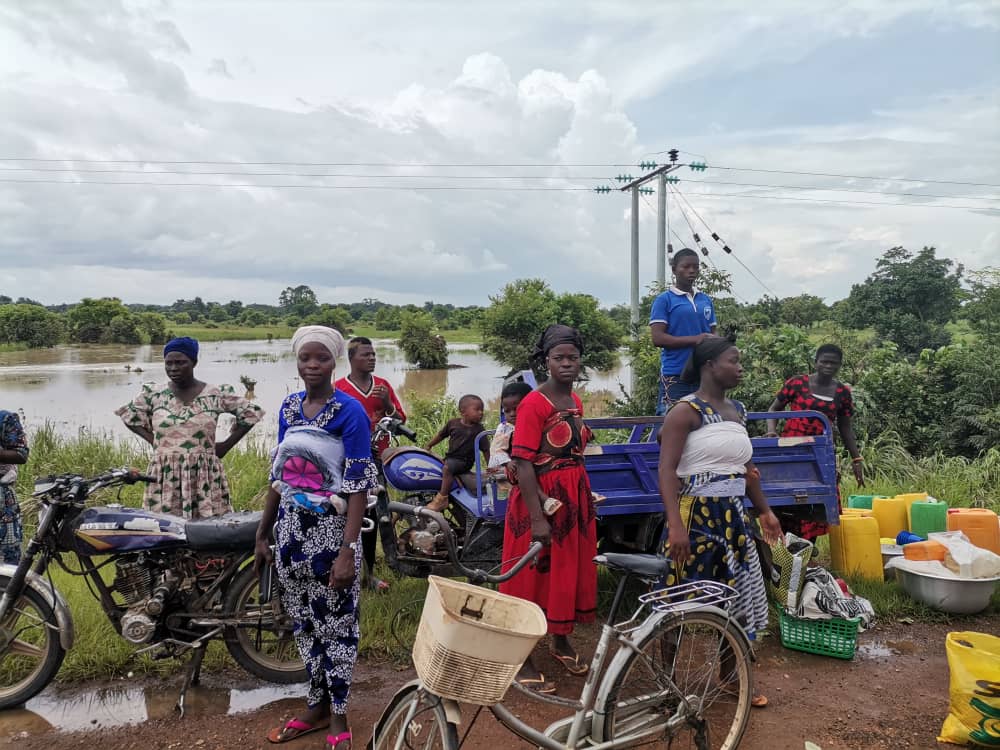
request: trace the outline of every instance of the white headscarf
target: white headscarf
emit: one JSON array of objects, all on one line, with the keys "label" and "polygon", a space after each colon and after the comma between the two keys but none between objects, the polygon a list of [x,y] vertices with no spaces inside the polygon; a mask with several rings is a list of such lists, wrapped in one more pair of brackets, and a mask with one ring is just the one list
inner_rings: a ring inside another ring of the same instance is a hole
[{"label": "white headscarf", "polygon": [[292,350],[297,356],[302,346],[308,343],[319,343],[329,350],[335,359],[339,359],[343,355],[345,348],[345,343],[342,335],[333,328],[317,325],[310,325],[298,328],[293,335],[291,340]]}]

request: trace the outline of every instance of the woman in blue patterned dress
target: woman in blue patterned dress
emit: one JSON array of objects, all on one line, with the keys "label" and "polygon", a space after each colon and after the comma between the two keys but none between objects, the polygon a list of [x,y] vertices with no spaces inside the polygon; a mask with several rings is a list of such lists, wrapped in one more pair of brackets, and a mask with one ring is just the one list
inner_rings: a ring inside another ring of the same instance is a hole
[{"label": "woman in blue patterned dress", "polygon": [[[768,624],[768,608],[762,573],[755,546],[753,524],[744,506],[744,497],[750,497],[758,516],[764,539],[770,544],[781,537],[781,528],[762,491],[759,472],[752,463],[752,445],[745,426],[746,412],[742,403],[727,398],[725,392],[739,385],[743,370],[738,349],[730,340],[712,335],[696,345],[682,376],[698,390],[676,402],[666,415],[660,437],[659,486],[665,510],[663,553],[674,563],[664,582],[667,587],[685,580],[710,580],[727,583],[739,593],[731,608],[751,640]],[[765,696],[755,695],[751,704],[760,707],[768,704]]]},{"label": "woman in blue patterned dress", "polygon": [[25,434],[18,415],[13,412],[0,410],[0,564],[16,564],[20,561],[23,531],[19,505],[15,493],[15,485],[17,477],[17,465],[27,462],[29,451]]},{"label": "woman in blue patterned dress", "polygon": [[297,330],[291,342],[305,390],[286,397],[279,414],[279,442],[271,470],[271,483],[257,535],[255,565],[258,570],[269,561],[272,530],[277,553],[275,560],[284,610],[294,621],[294,636],[309,674],[308,710],[267,734],[268,741],[278,744],[329,726],[328,750],[350,750],[351,738],[346,715],[359,638],[359,609],[361,556],[360,533],[366,506],[367,490],[377,485],[377,474],[370,447],[370,423],[361,403],[334,389],[332,376],[336,360],[344,351],[344,340],[337,331],[321,326],[307,326]]}]

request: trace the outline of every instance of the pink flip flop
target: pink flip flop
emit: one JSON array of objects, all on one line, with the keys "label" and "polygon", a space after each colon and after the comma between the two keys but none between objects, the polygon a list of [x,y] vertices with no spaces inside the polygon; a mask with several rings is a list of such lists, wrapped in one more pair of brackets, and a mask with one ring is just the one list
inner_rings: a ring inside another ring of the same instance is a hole
[{"label": "pink flip flop", "polygon": [[329,735],[326,737],[326,741],[329,746],[329,750],[336,750],[338,744],[347,741],[352,743],[352,733],[349,731],[345,731],[335,736]]},{"label": "pink flip flop", "polygon": [[279,744],[291,741],[299,737],[318,731],[326,729],[329,725],[328,721],[324,723],[312,724],[293,718],[283,726],[271,730],[266,736],[267,740],[273,744]]}]

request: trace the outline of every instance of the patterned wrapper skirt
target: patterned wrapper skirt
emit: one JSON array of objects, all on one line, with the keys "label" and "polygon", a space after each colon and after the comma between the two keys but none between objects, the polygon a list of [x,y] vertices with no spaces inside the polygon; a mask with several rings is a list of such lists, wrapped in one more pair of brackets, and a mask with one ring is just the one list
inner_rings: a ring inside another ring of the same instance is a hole
[{"label": "patterned wrapper skirt", "polygon": [[314,707],[328,701],[334,714],[346,714],[354,667],[357,659],[359,636],[359,610],[361,551],[355,553],[355,579],[349,588],[338,590],[329,586],[329,576],[344,541],[346,516],[330,513],[320,514],[291,503],[281,502],[274,531],[277,549],[276,568],[281,588],[281,604],[294,621],[294,637],[309,674],[308,706]]},{"label": "patterned wrapper skirt", "polygon": [[[755,637],[756,632],[765,628],[768,622],[768,606],[762,573],[754,539],[753,524],[744,506],[742,497],[702,497],[682,495],[680,499],[681,517],[689,533],[691,553],[681,577],[682,581],[707,580],[722,582],[735,588],[739,595],[731,605],[732,611],[751,639]],[[679,582],[672,566],[663,583],[666,587]],[[662,553],[669,558],[668,531],[665,527],[661,545]]]}]

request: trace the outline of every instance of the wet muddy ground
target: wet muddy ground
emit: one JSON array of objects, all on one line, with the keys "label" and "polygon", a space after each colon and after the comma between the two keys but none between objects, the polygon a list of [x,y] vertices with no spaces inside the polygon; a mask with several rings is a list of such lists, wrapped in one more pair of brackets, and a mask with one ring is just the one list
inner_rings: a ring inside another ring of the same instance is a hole
[{"label": "wet muddy ground", "polygon": [[[787,651],[773,638],[764,639],[759,649],[756,676],[758,691],[768,695],[771,706],[754,711],[742,748],[749,750],[801,750],[809,740],[824,750],[866,750],[870,748],[944,748],[935,739],[948,708],[948,669],[944,646],[945,635],[952,629],[996,632],[1000,626],[995,618],[979,617],[953,626],[922,624],[884,624],[861,636],[858,653],[852,662]],[[0,745],[27,750],[97,747],[101,750],[124,750],[268,748],[265,731],[292,717],[301,705],[302,686],[277,686],[241,681],[237,675],[205,675],[204,684],[189,693],[187,714],[183,719],[173,711],[179,681],[111,684],[46,691],[22,709],[0,712]],[[394,691],[412,676],[412,671],[396,665],[361,662],[358,667],[352,699],[352,725],[359,750],[370,735],[373,722]],[[512,750],[530,747],[503,729],[485,710],[472,727],[464,746],[471,749],[497,747]],[[519,716],[542,728],[560,714],[512,693],[511,704]],[[324,748],[322,735],[316,734],[286,744],[292,750]],[[579,688],[579,680],[567,678],[560,683],[564,696]],[[542,657],[540,666],[551,675],[560,675],[559,668]],[[462,734],[474,712],[467,709]]]}]

